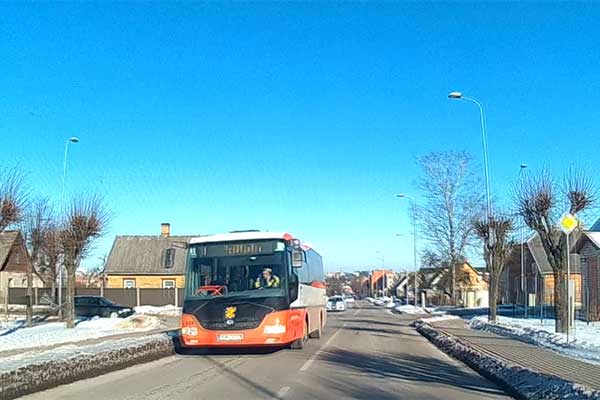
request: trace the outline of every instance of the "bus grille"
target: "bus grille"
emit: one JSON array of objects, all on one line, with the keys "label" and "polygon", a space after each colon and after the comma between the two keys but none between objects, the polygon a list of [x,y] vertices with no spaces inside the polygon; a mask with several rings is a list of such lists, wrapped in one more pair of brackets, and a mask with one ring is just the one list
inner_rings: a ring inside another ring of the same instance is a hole
[{"label": "bus grille", "polygon": [[244,321],[240,321],[236,320],[233,325],[229,325],[222,321],[200,321],[200,323],[204,329],[211,330],[238,330],[255,329],[260,325],[261,321],[255,320]]}]

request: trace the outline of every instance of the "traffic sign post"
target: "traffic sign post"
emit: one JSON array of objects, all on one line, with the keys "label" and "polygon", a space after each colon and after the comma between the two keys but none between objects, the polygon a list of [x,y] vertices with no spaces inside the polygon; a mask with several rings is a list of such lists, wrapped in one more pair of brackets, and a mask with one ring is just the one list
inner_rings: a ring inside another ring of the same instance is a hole
[{"label": "traffic sign post", "polygon": [[565,233],[566,237],[567,265],[567,277],[566,281],[567,293],[567,302],[568,306],[567,313],[567,345],[569,342],[569,333],[570,335],[572,313],[574,317],[574,310],[575,309],[571,310],[572,299],[571,298],[570,270],[570,242],[569,244],[570,235],[574,229],[578,226],[578,221],[576,217],[567,211],[561,218],[559,222],[561,230]]}]

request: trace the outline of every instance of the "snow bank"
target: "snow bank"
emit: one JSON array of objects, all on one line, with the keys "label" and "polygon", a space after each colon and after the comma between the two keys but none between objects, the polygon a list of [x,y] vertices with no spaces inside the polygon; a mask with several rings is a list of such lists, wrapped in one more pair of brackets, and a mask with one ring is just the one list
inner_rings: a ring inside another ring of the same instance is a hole
[{"label": "snow bank", "polygon": [[174,354],[173,339],[165,334],[157,334],[148,336],[107,341],[93,345],[83,346],[64,346],[44,352],[31,352],[3,358],[0,362],[0,381],[3,385],[0,389],[0,398],[8,400],[63,384],[107,373],[111,371],[128,367],[143,362],[151,361],[162,357]]},{"label": "snow bank", "polygon": [[430,310],[427,309],[422,307],[418,307],[408,304],[410,305],[401,305],[394,307],[394,311],[403,314],[426,315],[425,314],[430,314]]},{"label": "snow bank", "polygon": [[173,305],[166,305],[161,307],[153,306],[143,306],[135,307],[134,310],[136,314],[146,315],[167,316],[179,317],[181,315],[182,307],[176,307]]},{"label": "snow bank", "polygon": [[150,331],[163,328],[162,323],[158,317],[139,315],[134,315],[124,319],[114,318],[97,318],[80,322],[72,329],[66,329],[64,323],[60,322],[54,322],[28,328],[22,328],[10,333],[0,336],[0,352],[9,350],[39,348],[65,343],[76,342],[108,336],[138,332]]},{"label": "snow bank", "polygon": [[552,349],[564,355],[590,362],[600,365],[600,322],[586,323],[578,321],[567,342],[566,334],[554,333],[554,319],[545,320],[543,324],[539,319],[523,319],[498,316],[496,323],[489,323],[486,315],[472,318],[469,322],[470,327],[474,329],[480,329],[506,336],[517,338],[528,343]]},{"label": "snow bank", "polygon": [[500,360],[486,355],[435,329],[425,322],[418,320],[416,326],[418,331],[441,350],[465,363],[482,375],[494,381],[502,386],[517,398],[524,398],[534,400],[582,399],[600,399],[600,392],[590,390],[582,386],[551,376],[535,372],[531,370],[519,367],[512,367]]},{"label": "snow bank", "polygon": [[427,323],[431,323],[444,321],[451,320],[459,319],[461,318],[455,315],[450,315],[444,314],[446,315],[438,315],[426,318],[421,319],[421,321],[423,321]]}]

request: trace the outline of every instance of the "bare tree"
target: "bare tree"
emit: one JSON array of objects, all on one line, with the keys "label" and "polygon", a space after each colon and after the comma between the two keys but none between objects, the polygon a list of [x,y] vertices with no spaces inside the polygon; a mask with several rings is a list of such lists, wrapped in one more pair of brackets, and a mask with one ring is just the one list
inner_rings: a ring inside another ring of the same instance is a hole
[{"label": "bare tree", "polygon": [[38,267],[38,274],[43,277],[44,282],[50,283],[53,299],[51,300],[55,303],[57,302],[56,295],[56,284],[58,276],[58,271],[59,261],[63,259],[62,248],[60,241],[60,233],[56,222],[53,217],[43,233],[42,246],[40,250],[42,257],[40,257],[40,263]]},{"label": "bare tree", "polygon": [[26,208],[27,198],[27,194],[24,189],[23,180],[23,175],[18,168],[0,168],[0,234],[8,227],[21,221]]},{"label": "bare tree", "polygon": [[429,242],[430,253],[435,255],[450,267],[451,281],[450,290],[452,301],[456,304],[456,267],[464,260],[467,249],[473,242],[474,237],[472,221],[482,208],[483,199],[481,187],[471,169],[471,156],[464,152],[434,152],[416,159],[422,170],[422,174],[416,183],[422,194],[423,200],[417,209],[417,218],[419,226],[425,240]]},{"label": "bare tree", "polygon": [[45,243],[47,232],[51,229],[52,223],[52,211],[47,199],[42,199],[33,203],[24,218],[24,222],[22,230],[29,253],[31,261],[27,272],[27,303],[26,312],[27,324],[31,326],[33,313],[32,304],[33,293],[32,292],[34,271],[39,274],[40,270],[42,270],[45,263],[46,256],[45,251]]},{"label": "bare tree", "polygon": [[88,197],[79,197],[74,199],[68,209],[65,216],[64,226],[60,231],[60,240],[63,252],[63,260],[65,268],[67,272],[67,291],[65,309],[67,328],[74,328],[74,300],[76,277],[76,272],[82,259],[88,255],[94,240],[101,236],[107,226],[109,218],[108,213],[101,198],[97,196],[90,196]]},{"label": "bare tree", "polygon": [[[581,171],[571,170],[564,179],[562,185],[555,182],[548,172],[543,172],[526,180],[523,185],[515,189],[517,205],[519,213],[523,218],[527,226],[538,234],[544,249],[548,261],[553,271],[554,279],[555,332],[567,333],[568,328],[568,310],[566,261],[571,249],[567,249],[565,236],[558,227],[558,219],[563,211],[568,211],[574,215],[590,208],[596,203],[596,191],[595,184],[589,176]],[[556,193],[562,194],[560,198]]]},{"label": "bare tree", "polygon": [[489,321],[496,322],[496,309],[501,276],[506,263],[509,259],[514,248],[514,241],[510,238],[514,228],[513,219],[497,214],[488,220],[487,218],[478,218],[473,223],[476,235],[482,240],[484,249],[484,255],[490,279],[489,286]]}]

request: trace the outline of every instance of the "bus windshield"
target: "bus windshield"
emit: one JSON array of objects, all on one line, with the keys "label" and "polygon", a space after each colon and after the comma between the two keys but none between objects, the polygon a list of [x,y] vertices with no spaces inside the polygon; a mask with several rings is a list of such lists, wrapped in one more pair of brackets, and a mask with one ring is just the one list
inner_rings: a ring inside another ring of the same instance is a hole
[{"label": "bus windshield", "polygon": [[238,296],[260,297],[281,296],[285,295],[287,278],[284,251],[278,253],[266,255],[258,255],[199,257],[190,256],[188,267],[188,280],[186,284],[186,297],[201,297],[208,298],[225,296],[229,297]]}]

